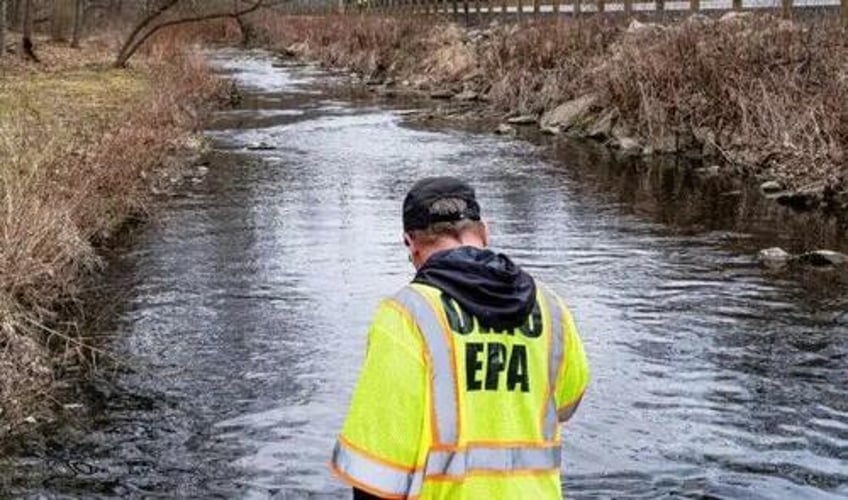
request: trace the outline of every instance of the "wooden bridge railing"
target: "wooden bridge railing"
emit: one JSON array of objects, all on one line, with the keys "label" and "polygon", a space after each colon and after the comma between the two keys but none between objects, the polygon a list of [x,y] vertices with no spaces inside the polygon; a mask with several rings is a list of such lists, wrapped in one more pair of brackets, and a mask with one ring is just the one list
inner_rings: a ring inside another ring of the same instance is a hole
[{"label": "wooden bridge railing", "polygon": [[800,0],[796,5],[795,0],[584,0],[337,0],[319,1],[295,0],[285,5],[285,10],[293,14],[320,15],[332,13],[357,14],[378,14],[460,16],[473,20],[474,16],[481,20],[487,15],[513,16],[517,17],[562,14],[577,16],[586,13],[606,13],[617,12],[629,17],[636,12],[698,12],[708,10],[735,11],[759,9],[778,9],[785,18],[792,17],[796,9],[816,8],[838,10],[843,20],[848,24],[848,0]]}]

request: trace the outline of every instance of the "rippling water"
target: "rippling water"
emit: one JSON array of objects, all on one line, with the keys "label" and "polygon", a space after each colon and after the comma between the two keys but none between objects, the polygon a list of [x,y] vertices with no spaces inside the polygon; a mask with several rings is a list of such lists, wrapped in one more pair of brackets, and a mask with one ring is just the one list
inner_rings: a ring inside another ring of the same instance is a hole
[{"label": "rippling water", "polygon": [[587,146],[562,145],[552,148],[460,130],[435,130],[404,124],[404,112],[371,102],[340,98],[322,85],[330,78],[312,67],[279,65],[267,54],[222,51],[213,58],[247,92],[241,107],[217,113],[208,133],[214,144],[205,176],[162,206],[159,220],[134,237],[129,251],[114,261],[110,286],[121,297],[113,348],[134,367],[94,386],[98,406],[92,419],[21,450],[1,472],[10,496],[325,498],[345,497],[347,490],[332,479],[324,465],[344,415],[364,350],[366,327],[379,298],[402,286],[413,274],[400,239],[400,204],[407,188],[421,176],[448,173],[468,178],[475,186],[492,227],[494,244],[560,291],[573,308],[590,357],[594,380],[581,411],[565,431],[563,481],[568,496],[575,498],[848,498],[848,286],[837,277],[765,274],[753,262],[751,255],[762,243],[799,245],[798,227],[814,239],[838,230],[826,225],[812,232],[804,219],[787,217],[743,200],[749,194],[729,185],[702,199],[686,186],[698,180],[671,166],[652,174],[613,161]]}]

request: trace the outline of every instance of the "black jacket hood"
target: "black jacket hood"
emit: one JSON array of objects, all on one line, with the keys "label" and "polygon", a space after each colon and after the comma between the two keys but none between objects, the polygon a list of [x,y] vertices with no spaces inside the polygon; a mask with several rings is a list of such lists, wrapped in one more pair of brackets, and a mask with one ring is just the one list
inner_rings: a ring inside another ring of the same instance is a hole
[{"label": "black jacket hood", "polygon": [[470,314],[476,317],[481,325],[499,331],[516,328],[524,323],[535,306],[536,288],[533,278],[503,254],[496,253],[489,250],[466,246],[434,253],[418,271],[412,282],[433,286],[445,292]]}]

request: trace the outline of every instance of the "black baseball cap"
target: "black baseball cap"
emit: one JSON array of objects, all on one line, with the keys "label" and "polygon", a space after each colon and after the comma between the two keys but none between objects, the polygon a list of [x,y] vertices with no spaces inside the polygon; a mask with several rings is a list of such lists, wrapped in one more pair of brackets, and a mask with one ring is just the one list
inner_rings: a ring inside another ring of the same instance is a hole
[{"label": "black baseball cap", "polygon": [[[466,219],[478,221],[481,219],[479,205],[477,201],[474,189],[466,183],[454,177],[445,176],[425,178],[415,183],[406,196],[403,203],[403,224],[404,232],[427,229],[430,225],[440,222],[451,222]],[[444,214],[437,214],[431,213],[431,207],[436,202],[448,198],[455,199],[460,199],[466,202],[466,209],[452,213]]]}]

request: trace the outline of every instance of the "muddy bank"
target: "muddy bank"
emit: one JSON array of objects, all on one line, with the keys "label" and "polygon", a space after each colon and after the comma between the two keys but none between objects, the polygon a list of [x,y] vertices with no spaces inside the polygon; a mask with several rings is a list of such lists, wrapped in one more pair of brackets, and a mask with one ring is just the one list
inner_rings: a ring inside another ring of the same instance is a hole
[{"label": "muddy bank", "polygon": [[291,56],[306,58],[351,71],[379,94],[387,97],[413,95],[431,98],[454,117],[482,114],[503,121],[496,131],[511,135],[517,127],[535,127],[549,134],[585,138],[600,142],[627,156],[681,155],[716,165],[725,174],[763,185],[771,198],[796,210],[845,212],[848,207],[845,153],[848,142],[848,80],[848,36],[836,21],[794,22],[763,15],[732,13],[716,18],[697,15],[665,25],[633,21],[629,24],[597,18],[583,21],[543,21],[468,29],[448,23],[426,25],[403,19],[374,17],[298,18],[268,15],[256,20],[259,43]]},{"label": "muddy bank", "polygon": [[145,219],[149,201],[181,180],[204,143],[192,135],[213,100],[223,95],[220,81],[196,55],[177,53],[143,59],[131,70],[107,70],[111,52],[107,45],[92,39],[81,51],[41,40],[41,65],[17,63],[4,67],[0,97],[0,199],[0,395],[0,437],[26,430],[51,419],[57,412],[76,411],[74,403],[57,399],[57,390],[68,379],[87,375],[90,369],[110,360],[86,325],[96,313],[87,299],[98,288],[104,252],[127,224]]}]

